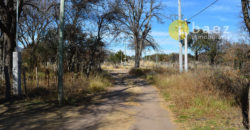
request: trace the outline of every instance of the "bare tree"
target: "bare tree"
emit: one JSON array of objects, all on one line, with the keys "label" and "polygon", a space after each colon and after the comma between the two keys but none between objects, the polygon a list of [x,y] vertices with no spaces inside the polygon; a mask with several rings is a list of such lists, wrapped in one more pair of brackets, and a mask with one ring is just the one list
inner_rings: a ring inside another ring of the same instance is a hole
[{"label": "bare tree", "polygon": [[[113,33],[116,20],[116,16],[118,13],[117,7],[111,5],[115,5],[111,2],[103,1],[99,1],[101,2],[96,3],[89,16],[90,16],[90,21],[93,22],[95,27],[93,33],[90,35],[94,35],[94,44],[90,46],[90,61],[87,66],[87,75],[89,75],[89,71],[90,73],[92,67],[99,70],[101,69],[101,62],[105,61],[104,60],[104,53],[103,48],[104,46],[103,37],[108,35],[115,34],[117,33]],[[116,36],[117,35],[114,35],[114,39]]]},{"label": "bare tree", "polygon": [[43,0],[41,1],[35,1],[32,3],[33,5],[32,7],[30,6],[23,7],[23,12],[20,19],[19,26],[19,40],[21,44],[22,44],[24,48],[28,48],[31,54],[34,54],[29,57],[30,61],[30,67],[31,69],[35,67],[35,65],[37,66],[38,57],[35,53],[40,43],[42,38],[46,33],[49,28],[53,27],[53,21],[55,21],[54,17],[53,15],[55,11],[53,9],[54,6],[57,6],[57,3],[54,1]]},{"label": "bare tree", "polygon": [[53,7],[57,5],[56,2],[52,1],[44,0],[42,1],[36,1],[32,3],[33,5],[33,7],[29,6],[24,7],[23,10],[22,17],[20,18],[19,27],[19,33],[20,37],[19,40],[25,48],[28,46],[34,46],[40,43],[41,38],[42,36],[50,26],[54,20],[53,17],[53,13],[54,13],[53,9],[55,9]]},{"label": "bare tree", "polygon": [[117,19],[120,23],[119,27],[118,25],[118,30],[122,31],[120,32],[129,36],[130,36],[133,41],[135,52],[135,68],[139,68],[140,66],[140,60],[143,48],[146,46],[146,43],[151,46],[155,46],[155,43],[150,35],[151,27],[151,22],[154,18],[159,21],[161,21],[161,16],[160,12],[161,8],[161,4],[160,2],[156,2],[156,0],[125,0],[121,1],[117,1],[122,5],[117,6],[121,8]]}]

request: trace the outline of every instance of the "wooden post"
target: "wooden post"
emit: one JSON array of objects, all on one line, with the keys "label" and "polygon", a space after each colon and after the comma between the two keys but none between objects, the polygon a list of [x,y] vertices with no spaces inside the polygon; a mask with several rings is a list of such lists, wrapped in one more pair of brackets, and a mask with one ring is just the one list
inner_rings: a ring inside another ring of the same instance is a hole
[{"label": "wooden post", "polygon": [[46,69],[45,76],[45,81],[47,78],[47,86],[49,87],[50,72],[49,69]]},{"label": "wooden post", "polygon": [[25,95],[27,96],[26,82],[26,73],[25,75],[26,71],[24,67],[22,73],[23,71],[23,82]]},{"label": "wooden post", "polygon": [[8,68],[6,65],[4,68],[5,80],[6,88],[5,92],[5,96],[6,100],[10,99],[10,80],[9,75]]},{"label": "wooden post", "polygon": [[39,85],[39,82],[38,79],[39,81],[38,76],[38,68],[36,66],[36,85],[38,89]]}]

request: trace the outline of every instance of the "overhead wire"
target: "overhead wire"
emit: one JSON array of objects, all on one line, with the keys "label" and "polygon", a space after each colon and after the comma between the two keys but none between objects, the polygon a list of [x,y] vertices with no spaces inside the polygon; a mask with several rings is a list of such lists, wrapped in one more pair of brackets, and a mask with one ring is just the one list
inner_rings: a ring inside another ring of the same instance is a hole
[{"label": "overhead wire", "polygon": [[188,19],[188,21],[192,19],[200,14],[206,10],[213,5],[219,1],[220,0],[216,0],[210,4],[206,7],[195,14]]}]

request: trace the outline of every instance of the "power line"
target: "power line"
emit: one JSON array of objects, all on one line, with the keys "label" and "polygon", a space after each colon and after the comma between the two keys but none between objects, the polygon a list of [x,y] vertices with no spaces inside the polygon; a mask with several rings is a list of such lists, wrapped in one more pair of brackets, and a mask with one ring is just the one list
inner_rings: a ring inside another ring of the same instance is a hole
[{"label": "power line", "polygon": [[188,21],[192,19],[200,14],[213,5],[219,1],[220,0],[215,0],[214,2],[209,5],[205,8],[200,11],[188,19]]}]

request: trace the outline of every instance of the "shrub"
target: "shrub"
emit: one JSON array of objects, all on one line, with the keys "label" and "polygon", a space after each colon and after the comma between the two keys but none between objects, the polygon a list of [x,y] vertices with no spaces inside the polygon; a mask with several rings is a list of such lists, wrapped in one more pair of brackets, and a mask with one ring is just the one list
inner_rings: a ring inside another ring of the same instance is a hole
[{"label": "shrub", "polygon": [[152,71],[149,69],[133,68],[131,70],[130,68],[129,74],[136,76],[144,76],[148,73]]},{"label": "shrub", "polygon": [[93,93],[96,92],[100,92],[106,90],[107,87],[111,86],[111,85],[110,81],[109,81],[103,77],[97,77],[99,76],[92,78],[91,78],[89,82],[89,91]]}]

